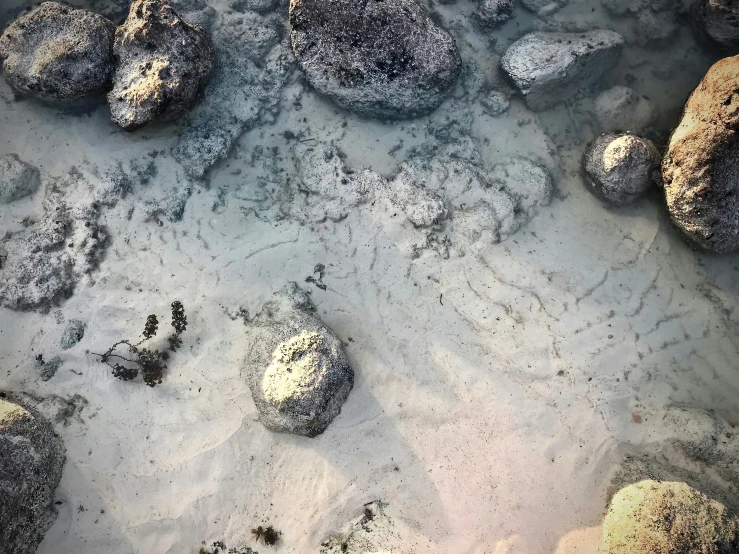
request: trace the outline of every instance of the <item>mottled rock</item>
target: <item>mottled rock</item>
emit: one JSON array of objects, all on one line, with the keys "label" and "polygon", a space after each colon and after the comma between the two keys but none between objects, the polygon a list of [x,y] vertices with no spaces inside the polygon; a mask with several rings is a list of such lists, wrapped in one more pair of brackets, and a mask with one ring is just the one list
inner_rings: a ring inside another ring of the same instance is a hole
[{"label": "mottled rock", "polygon": [[278,300],[267,304],[255,318],[248,322],[249,342],[251,346],[246,357],[246,377],[262,423],[271,430],[314,437],[322,433],[339,413],[353,386],[354,372],[344,352],[340,340],[316,318],[294,307],[286,300]]},{"label": "mottled rock", "polygon": [[665,47],[670,41],[676,37],[679,31],[677,20],[675,16],[672,12],[664,12],[658,13],[650,9],[647,9],[640,12],[637,18],[635,29],[636,42],[642,46]]},{"label": "mottled rock", "polygon": [[542,111],[572,97],[580,89],[592,87],[619,59],[624,43],[623,37],[615,32],[607,30],[595,30],[585,33],[555,33],[537,32],[526,35],[511,45],[501,60],[501,68],[525,98],[530,108],[535,111]]},{"label": "mottled rock", "polygon": [[510,100],[508,95],[499,91],[492,91],[482,98],[480,102],[485,112],[494,117],[500,116],[508,110],[510,106]]},{"label": "mottled rock", "polygon": [[722,50],[736,52],[736,48],[739,47],[739,4],[734,0],[700,0],[696,8],[695,24],[700,34],[708,39]]},{"label": "mottled rock", "polygon": [[617,492],[612,499],[604,520],[601,550],[605,554],[643,554],[647,553],[672,554],[697,553],[708,554],[727,554],[739,552],[739,525],[724,505],[682,482],[644,480],[630,485]]},{"label": "mottled rock", "polygon": [[4,156],[0,156],[0,204],[6,204],[32,194],[40,187],[40,175],[37,168],[23,161],[15,154],[8,154]]},{"label": "mottled rock", "polygon": [[662,166],[665,196],[669,213],[674,224],[694,246],[719,253],[728,252],[739,248],[739,144],[736,137],[739,129],[739,56],[723,59],[712,66],[686,104],[681,122],[672,134]]},{"label": "mottled rock", "polygon": [[290,7],[291,38],[294,53],[311,84],[338,104],[365,117],[402,119],[417,117],[435,110],[447,96],[456,82],[462,67],[461,59],[452,38],[434,22],[415,0],[367,0],[359,11],[351,0],[292,0]]},{"label": "mottled rock", "polygon": [[66,103],[108,91],[113,70],[113,54],[112,50],[115,27],[109,20],[97,14],[55,2],[46,2],[16,20],[8,27],[0,38],[0,58],[4,59],[3,68],[6,79],[15,89],[48,102]]},{"label": "mottled rock", "polygon": [[113,90],[107,95],[113,121],[126,130],[132,131],[156,120],[166,120],[174,118],[186,112],[196,104],[210,76],[214,61],[214,49],[209,37],[200,27],[189,25],[168,5],[160,0],[137,0],[132,4],[126,22],[116,30],[114,48],[117,64],[113,80]]},{"label": "mottled rock", "polygon": [[525,8],[541,16],[552,14],[560,9],[568,3],[568,0],[520,0]]},{"label": "mottled rock", "polygon": [[84,336],[86,326],[84,322],[76,319],[72,319],[67,324],[63,332],[60,345],[63,350],[66,350],[71,348],[78,343]]},{"label": "mottled rock", "polygon": [[8,393],[0,393],[0,551],[4,554],[33,554],[57,516],[53,503],[55,491],[61,478],[65,457],[64,445],[47,420],[21,396]]},{"label": "mottled rock", "polygon": [[513,14],[515,4],[515,0],[481,0],[475,13],[477,20],[482,24],[489,27],[498,27],[510,19]]},{"label": "mottled rock", "polygon": [[622,86],[616,86],[601,93],[596,99],[594,105],[594,111],[600,130],[604,132],[619,131],[628,131],[639,133],[648,129],[654,122],[657,114],[654,106],[651,102],[628,87]]},{"label": "mottled rock", "polygon": [[428,227],[448,217],[448,211],[444,201],[441,197],[425,188],[424,181],[418,178],[417,170],[412,166],[404,165],[396,176],[383,190],[384,194],[393,204],[401,209],[412,224],[418,227]]},{"label": "mottled rock", "polygon": [[630,203],[642,196],[655,186],[655,175],[658,175],[660,160],[659,152],[651,141],[631,134],[604,134],[591,143],[584,153],[582,166],[585,182],[595,195],[615,205],[622,205]]}]

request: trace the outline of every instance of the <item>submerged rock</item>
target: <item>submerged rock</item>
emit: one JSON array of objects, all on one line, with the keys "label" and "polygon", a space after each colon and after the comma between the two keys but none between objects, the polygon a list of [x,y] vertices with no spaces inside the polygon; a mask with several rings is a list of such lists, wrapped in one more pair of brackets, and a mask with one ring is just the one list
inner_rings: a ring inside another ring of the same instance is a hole
[{"label": "submerged rock", "polygon": [[214,49],[209,37],[201,28],[187,24],[170,6],[160,0],[136,0],[131,6],[128,17],[123,25],[116,30],[114,48],[117,65],[113,80],[114,86],[108,97],[113,121],[126,130],[132,131],[154,121],[171,119],[184,113],[195,105],[209,78],[214,65]]},{"label": "submerged rock", "polygon": [[68,323],[63,332],[60,345],[63,350],[66,350],[71,348],[78,343],[84,336],[86,326],[84,322],[72,318]]},{"label": "submerged rock", "polygon": [[545,110],[574,96],[578,90],[591,87],[599,81],[606,71],[615,65],[619,58],[624,44],[624,39],[617,32],[606,30],[596,30],[585,33],[557,33],[537,32],[526,35],[511,45],[501,60],[501,67],[524,97],[532,110],[537,111]]},{"label": "submerged rock", "polygon": [[48,102],[63,103],[81,99],[108,91],[113,70],[113,40],[115,29],[113,23],[101,16],[91,12],[55,2],[45,2],[27,14],[20,17],[7,28],[0,39],[0,58],[4,59],[3,66],[6,79],[15,89]]},{"label": "submerged rock", "polygon": [[475,14],[478,21],[485,26],[494,27],[498,27],[510,19],[513,14],[515,4],[514,0],[481,0],[481,1]]},{"label": "submerged rock", "polygon": [[686,104],[681,122],[672,134],[662,166],[666,203],[673,222],[693,246],[720,253],[739,249],[739,150],[736,134],[739,127],[739,56],[724,59],[713,65]]},{"label": "submerged rock", "polygon": [[40,175],[37,168],[23,161],[15,154],[8,154],[4,156],[0,156],[0,204],[6,204],[32,194],[40,187]]},{"label": "submerged rock", "polygon": [[628,486],[617,492],[611,500],[603,525],[602,554],[643,554],[647,553],[674,554],[693,553],[718,554],[739,552],[739,525],[736,519],[730,516],[725,506],[719,502],[710,498],[683,482],[677,482],[645,480]]},{"label": "submerged rock", "polygon": [[249,324],[250,347],[246,362],[246,376],[262,423],[271,430],[314,437],[322,433],[339,413],[354,384],[354,372],[343,350],[340,340],[316,318],[294,307],[286,299],[268,303]]},{"label": "submerged rock", "polygon": [[460,74],[462,62],[453,40],[446,32],[434,23],[422,7],[413,0],[368,0],[360,11],[351,0],[292,0],[290,7],[291,38],[294,53],[311,84],[338,104],[365,117],[404,119],[421,116],[436,109],[450,92]]},{"label": "submerged rock", "polygon": [[655,186],[654,177],[660,166],[659,152],[651,141],[631,134],[604,134],[591,143],[584,153],[582,166],[586,184],[595,195],[613,204],[622,205],[630,203],[642,196]]},{"label": "submerged rock", "polygon": [[547,15],[555,12],[568,4],[568,0],[521,0],[524,7],[540,16]]},{"label": "submerged rock", "polygon": [[647,130],[656,118],[656,109],[650,101],[636,93],[633,89],[623,86],[615,86],[601,93],[596,99],[594,105],[594,112],[601,131],[607,132],[614,131],[629,131],[638,133]]},{"label": "submerged rock", "polygon": [[735,50],[739,45],[739,4],[734,0],[700,0],[696,8],[695,24],[700,33],[720,48],[724,50]]},{"label": "submerged rock", "polygon": [[33,554],[57,515],[53,505],[54,494],[61,478],[65,457],[64,445],[47,420],[21,396],[8,393],[0,393],[0,551],[4,554]]}]

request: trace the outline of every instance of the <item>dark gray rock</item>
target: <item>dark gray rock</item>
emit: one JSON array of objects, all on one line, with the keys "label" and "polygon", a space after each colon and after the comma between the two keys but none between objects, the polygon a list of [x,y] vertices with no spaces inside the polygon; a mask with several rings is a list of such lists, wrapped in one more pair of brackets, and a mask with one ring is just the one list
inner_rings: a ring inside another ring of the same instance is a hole
[{"label": "dark gray rock", "polygon": [[665,196],[669,213],[674,224],[694,247],[721,253],[739,249],[739,147],[736,136],[739,127],[739,56],[722,59],[712,66],[686,104],[682,120],[671,136],[662,167]]},{"label": "dark gray rock", "polygon": [[290,6],[291,39],[294,53],[311,84],[340,105],[365,117],[401,119],[421,116],[435,110],[448,95],[455,84],[462,68],[462,62],[453,40],[446,32],[433,22],[424,9],[414,0],[365,0],[359,7],[353,0],[293,0]]},{"label": "dark gray rock", "polygon": [[190,110],[197,102],[210,76],[214,62],[214,49],[209,37],[201,28],[187,24],[171,7],[160,0],[136,0],[131,6],[128,17],[123,25],[116,30],[114,48],[117,64],[113,80],[114,86],[108,97],[113,121],[126,130],[132,131],[156,120],[166,120],[174,118]]},{"label": "dark gray rock", "polygon": [[739,3],[734,0],[700,0],[696,8],[695,24],[699,32],[706,38],[721,49],[736,53],[739,42]]},{"label": "dark gray rock", "polygon": [[515,6],[515,0],[481,0],[481,1],[475,14],[478,21],[482,24],[489,27],[498,27],[507,21],[512,17]]},{"label": "dark gray rock", "polygon": [[13,22],[0,37],[0,58],[4,58],[3,67],[6,79],[15,89],[48,102],[63,103],[77,100],[105,92],[109,89],[113,66],[113,55],[112,50],[115,27],[108,19],[94,13],[54,2],[44,2],[32,11]]},{"label": "dark gray rock", "polygon": [[642,196],[655,186],[655,175],[659,171],[660,161],[659,153],[651,141],[626,133],[621,134],[603,134],[588,146],[583,157],[583,171],[586,183],[595,195],[615,205],[622,205],[630,203]]},{"label": "dark gray rock", "polygon": [[86,326],[84,322],[76,319],[72,319],[67,324],[63,332],[60,345],[63,350],[66,350],[71,348],[78,343],[84,336]]},{"label": "dark gray rock", "polygon": [[245,373],[262,423],[271,430],[314,437],[322,433],[339,413],[354,384],[354,372],[343,350],[340,340],[316,318],[295,308],[288,300],[282,299],[267,304],[259,314],[248,323],[250,349],[247,355]]},{"label": "dark gray rock", "polygon": [[37,168],[23,161],[15,154],[8,154],[4,156],[0,156],[0,204],[5,204],[19,199],[32,194],[40,187],[40,175]]},{"label": "dark gray rock", "polygon": [[622,51],[625,40],[617,32],[606,30],[595,30],[585,33],[557,33],[537,32],[526,35],[511,45],[501,60],[501,68],[525,98],[530,108],[535,111],[545,110],[575,95],[578,90],[591,87],[598,82],[607,71],[617,63]]},{"label": "dark gray rock", "polygon": [[33,554],[57,516],[53,503],[55,491],[61,479],[65,456],[65,448],[60,438],[55,434],[51,425],[32,405],[24,396],[0,392],[0,554]]}]

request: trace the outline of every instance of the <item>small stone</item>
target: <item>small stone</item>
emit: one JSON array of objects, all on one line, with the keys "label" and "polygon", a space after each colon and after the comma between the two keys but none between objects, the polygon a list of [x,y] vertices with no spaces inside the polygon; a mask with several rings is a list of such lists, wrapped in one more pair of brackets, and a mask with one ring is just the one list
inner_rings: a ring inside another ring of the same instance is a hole
[{"label": "small stone", "polygon": [[595,195],[615,205],[622,205],[630,203],[642,196],[655,186],[654,175],[659,170],[660,160],[659,153],[652,142],[631,134],[604,134],[590,144],[583,155],[583,171],[586,184]]},{"label": "small stone", "polygon": [[340,340],[316,318],[296,308],[287,299],[280,299],[267,304],[255,318],[248,322],[250,350],[247,354],[246,375],[262,423],[270,430],[313,437],[323,433],[331,422],[339,413],[353,386],[354,372],[345,354]]},{"label": "small stone", "polygon": [[37,365],[39,370],[42,381],[47,381],[54,377],[54,376],[63,363],[61,357],[57,356],[47,361],[43,360],[43,358],[39,358],[37,361]]},{"label": "small stone", "polygon": [[700,0],[696,10],[695,22],[699,33],[719,48],[723,50],[735,50],[739,45],[739,4],[734,0]]},{"label": "small stone", "polygon": [[482,98],[480,102],[485,112],[489,115],[495,117],[500,116],[508,110],[510,106],[510,99],[505,93],[498,91],[492,91]]},{"label": "small stone", "polygon": [[557,11],[568,4],[568,0],[521,0],[524,7],[529,10],[540,16],[544,16],[549,15]]},{"label": "small stone", "polygon": [[118,62],[113,80],[114,86],[108,97],[113,121],[127,131],[135,130],[156,120],[162,121],[172,119],[190,110],[197,102],[212,72],[214,61],[214,48],[208,35],[199,27],[187,24],[170,6],[160,0],[137,0],[132,3],[128,17],[115,33],[114,53]]},{"label": "small stone", "polygon": [[112,50],[115,28],[112,22],[97,14],[55,2],[44,2],[39,6],[11,23],[0,38],[0,58],[4,58],[3,67],[6,79],[14,88],[24,93],[52,103],[65,103],[104,93],[108,90],[113,69],[113,54]]},{"label": "small stone", "polygon": [[616,64],[622,52],[624,40],[618,33],[607,30],[596,30],[585,33],[557,33],[537,32],[528,34],[511,45],[501,60],[501,67],[525,98],[530,108],[535,111],[545,110],[574,96],[578,90],[591,87],[597,83],[608,70]]},{"label": "small stone", "polygon": [[292,0],[289,13],[293,52],[313,87],[343,107],[365,117],[399,119],[419,117],[435,110],[450,93],[460,75],[462,63],[453,39],[431,19],[422,6],[413,0],[368,0],[359,11],[351,0]]},{"label": "small stone", "polygon": [[63,350],[68,350],[81,341],[84,336],[86,326],[84,322],[76,319],[72,319],[68,323],[63,332],[60,345]]},{"label": "small stone", "polygon": [[623,86],[616,86],[601,93],[596,99],[594,105],[595,117],[602,132],[622,131],[629,131],[637,133],[646,131],[655,121],[657,114],[654,105],[647,99],[639,95],[633,89]]},{"label": "small stone", "polygon": [[637,43],[643,46],[653,45],[664,46],[677,36],[679,31],[677,21],[674,15],[670,12],[657,13],[649,9],[640,12],[638,16],[635,28],[635,32]]},{"label": "small stone", "polygon": [[40,185],[40,175],[37,168],[23,161],[15,154],[8,154],[4,156],[0,156],[0,204],[6,204],[30,195],[37,191]]},{"label": "small stone", "polygon": [[47,531],[58,517],[53,504],[55,492],[60,481],[65,460],[65,447],[49,423],[31,404],[24,396],[2,392],[0,396],[0,475],[2,479],[0,490],[0,551],[4,554],[34,554]]},{"label": "small stone", "polygon": [[512,17],[515,6],[515,0],[481,0],[481,1],[475,14],[477,19],[482,25],[494,28],[500,26]]}]

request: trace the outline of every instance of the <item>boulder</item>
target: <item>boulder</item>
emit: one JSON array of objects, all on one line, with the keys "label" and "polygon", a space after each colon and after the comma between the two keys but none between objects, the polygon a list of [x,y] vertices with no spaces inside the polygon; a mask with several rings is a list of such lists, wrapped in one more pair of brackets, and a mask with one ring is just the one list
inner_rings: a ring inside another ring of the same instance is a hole
[{"label": "boulder", "polygon": [[32,194],[40,187],[40,175],[37,168],[23,161],[15,154],[8,154],[4,156],[0,156],[0,204],[4,204],[9,203]]},{"label": "boulder", "polygon": [[514,0],[481,0],[481,1],[475,14],[477,19],[482,25],[495,28],[506,22],[513,14],[515,4]]},{"label": "boulder", "polygon": [[117,64],[113,80],[113,89],[108,96],[113,122],[130,132],[156,120],[166,120],[174,118],[190,110],[197,102],[210,76],[214,62],[214,48],[208,35],[199,27],[188,24],[167,4],[160,0],[137,0],[132,3],[126,22],[116,30],[114,48]]},{"label": "boulder", "polygon": [[615,86],[601,93],[596,99],[594,105],[594,111],[600,130],[604,132],[619,131],[629,131],[637,133],[643,132],[649,128],[655,120],[657,115],[654,105],[647,99],[637,94],[633,89],[623,86]]},{"label": "boulder", "polygon": [[271,430],[314,437],[322,433],[339,413],[354,384],[354,373],[339,339],[315,317],[294,307],[288,300],[281,299],[267,304],[255,318],[248,323],[250,348],[246,361],[246,377],[262,423]]},{"label": "boulder", "polygon": [[582,165],[584,178],[589,190],[599,197],[615,205],[624,205],[632,202],[644,195],[655,186],[655,177],[658,173],[661,161],[658,150],[651,141],[628,133],[618,134],[603,134],[590,144],[584,153]]},{"label": "boulder", "polygon": [[292,45],[296,57],[311,84],[338,104],[364,117],[396,119],[414,118],[429,113],[438,107],[454,87],[462,67],[462,61],[452,38],[436,24],[415,0],[367,0],[360,11],[351,0],[292,0],[289,11]]},{"label": "boulder", "polygon": [[53,502],[56,489],[60,481],[65,458],[65,450],[62,441],[54,432],[50,423],[23,397],[9,393],[0,393],[0,554],[33,554],[57,516]]},{"label": "boulder", "polygon": [[102,16],[91,12],[55,2],[46,2],[16,20],[7,28],[0,38],[0,58],[4,59],[3,68],[7,82],[19,91],[51,103],[67,103],[106,92],[109,88],[113,69],[113,41],[115,30],[114,24]]},{"label": "boulder", "polygon": [[682,482],[644,480],[621,489],[613,496],[604,520],[601,550],[604,554],[643,554],[648,553],[671,554],[697,553],[706,554],[725,554],[739,552],[739,526],[736,519],[730,515],[724,505]]},{"label": "boulder", "polygon": [[736,52],[739,45],[739,4],[734,0],[700,0],[696,8],[695,25],[700,34],[722,50]]},{"label": "boulder", "polygon": [[595,30],[585,33],[560,33],[536,32],[528,34],[512,44],[501,59],[501,68],[525,98],[530,108],[535,111],[542,111],[574,96],[578,90],[591,87],[599,81],[608,70],[616,64],[623,48],[624,40],[618,33],[607,30]]},{"label": "boulder", "polygon": [[692,245],[703,249],[721,253],[739,249],[739,143],[735,135],[739,129],[739,56],[722,59],[712,67],[688,100],[680,123],[671,136],[662,167],[666,204],[673,222]]}]

